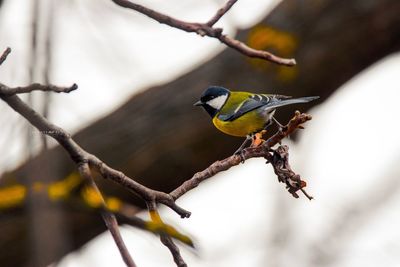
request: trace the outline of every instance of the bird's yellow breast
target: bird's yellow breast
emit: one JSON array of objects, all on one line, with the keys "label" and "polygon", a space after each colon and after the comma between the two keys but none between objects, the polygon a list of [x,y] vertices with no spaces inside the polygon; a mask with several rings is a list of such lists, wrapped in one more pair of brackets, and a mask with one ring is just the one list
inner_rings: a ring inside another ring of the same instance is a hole
[{"label": "bird's yellow breast", "polygon": [[229,135],[241,137],[244,137],[250,134],[261,131],[264,127],[266,123],[266,118],[260,114],[254,111],[252,111],[247,113],[232,121],[223,121],[218,118],[218,113],[213,119],[213,123],[217,129]]}]

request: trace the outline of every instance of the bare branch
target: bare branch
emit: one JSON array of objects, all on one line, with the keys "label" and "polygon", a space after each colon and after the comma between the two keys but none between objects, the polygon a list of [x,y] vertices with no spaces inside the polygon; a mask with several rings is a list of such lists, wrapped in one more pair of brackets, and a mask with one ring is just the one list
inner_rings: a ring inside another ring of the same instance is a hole
[{"label": "bare branch", "polygon": [[[183,259],[180,253],[179,249],[168,234],[164,233],[160,233],[160,240],[170,251],[173,257],[174,261],[178,267],[187,267],[187,265]],[[157,209],[156,202],[148,202],[147,204],[149,212],[151,218],[154,223],[164,224],[159,214]]]},{"label": "bare branch", "polygon": [[72,86],[68,87],[61,87],[53,85],[44,85],[36,83],[34,83],[24,87],[15,87],[11,88],[5,85],[0,83],[0,94],[5,95],[12,95],[16,94],[29,93],[33,91],[44,91],[60,93],[70,93],[70,92],[75,90],[79,87],[74,83]]},{"label": "bare branch", "polygon": [[[175,200],[187,192],[196,187],[203,181],[222,171],[227,170],[232,167],[247,159],[255,157],[264,157],[275,166],[272,157],[270,148],[297,129],[301,124],[311,119],[311,115],[296,112],[295,117],[280,131],[274,135],[258,147],[251,147],[244,150],[241,156],[234,155],[221,161],[217,161],[201,172],[195,174],[190,180],[186,181],[180,186],[169,194],[147,188],[128,177],[123,173],[113,169],[91,154],[82,149],[71,137],[67,132],[51,123],[24,103],[16,94],[12,95],[0,95],[1,100],[2,99],[40,131],[52,137],[67,151],[71,158],[78,166],[90,164],[97,168],[104,178],[108,178],[121,185],[129,189],[141,197],[146,201],[150,212],[156,210],[156,204],[161,203],[166,205],[176,212],[183,218],[191,216],[189,212],[176,205]],[[170,250],[178,266],[185,266],[179,251],[173,243],[171,238],[164,233],[160,233],[161,240]],[[289,190],[293,195],[297,190],[301,190],[304,186],[299,176],[290,175],[290,177],[280,179],[290,187]],[[112,217],[102,215],[108,224],[112,221]],[[297,180],[292,185],[291,182],[294,176]],[[116,243],[120,246],[122,244]]]},{"label": "bare branch", "polygon": [[187,265],[183,259],[180,253],[180,251],[176,244],[173,241],[171,237],[165,234],[160,234],[160,239],[163,244],[169,249],[173,257],[174,261],[178,267],[186,267]]},{"label": "bare branch", "polygon": [[247,56],[255,58],[258,58],[270,61],[280,65],[292,66],[296,65],[296,63],[295,59],[291,59],[281,58],[269,52],[261,50],[257,50],[252,48],[248,46],[244,43],[237,40],[231,38],[226,35],[221,35],[218,39],[223,43],[232,48]]},{"label": "bare branch", "polygon": [[11,48],[9,47],[7,47],[5,51],[4,51],[0,57],[0,66],[7,58],[7,57],[11,52]]},{"label": "bare branch", "polygon": [[95,191],[97,199],[102,210],[101,214],[104,221],[114,240],[125,263],[129,267],[136,267],[136,266],[123,240],[118,227],[118,223],[116,218],[114,214],[108,211],[108,209],[104,199],[93,178],[91,174],[90,169],[88,163],[82,163],[78,168],[79,172],[91,189]]},{"label": "bare branch", "polygon": [[297,190],[300,190],[309,200],[313,199],[304,189],[306,182],[301,180],[299,175],[292,171],[289,162],[289,154],[288,152],[289,148],[285,145],[281,145],[275,150],[273,150],[273,154],[266,157],[267,163],[271,163],[274,169],[274,171],[278,178],[278,181],[286,184],[288,191],[293,197],[298,198]]},{"label": "bare branch", "polygon": [[[0,96],[6,102],[15,110],[23,116],[40,131],[56,139],[59,143],[69,154],[72,160],[78,164],[84,162],[88,162],[92,165],[98,168],[104,178],[108,178],[121,185],[129,189],[143,198],[146,202],[155,201],[166,205],[176,212],[183,218],[190,216],[190,212],[178,206],[174,201],[188,191],[198,186],[198,184],[220,172],[228,169],[239,164],[242,160],[241,156],[235,155],[220,161],[217,161],[201,172],[196,173],[191,179],[184,182],[184,183],[169,194],[150,189],[136,182],[121,172],[115,170],[108,166],[96,157],[82,149],[64,130],[54,125],[33,110],[28,106],[16,95],[8,96]],[[311,119],[311,115],[296,112],[295,116],[282,131],[278,132],[258,147],[245,149],[242,154],[244,160],[255,157],[270,157],[270,148],[297,129],[299,125]]]},{"label": "bare branch", "polygon": [[[42,133],[52,137],[67,151],[71,158],[77,165],[82,175],[91,178],[85,172],[86,167],[89,163],[98,168],[104,178],[109,178],[132,191],[140,196],[148,203],[162,203],[168,206],[179,214],[182,218],[191,216],[189,212],[179,207],[174,201],[172,197],[168,194],[150,189],[134,181],[121,172],[115,170],[109,167],[95,156],[82,149],[71,137],[68,133],[61,128],[49,122],[48,120],[25,104],[16,94],[0,94],[0,98],[4,101],[17,112],[24,117],[35,127]],[[133,261],[127,253],[125,246],[116,227],[117,223],[114,216],[105,209],[102,213],[103,218],[113,237],[127,266],[135,266]],[[168,236],[163,239],[168,240],[168,244],[173,244],[172,239]],[[180,255],[173,254],[175,259],[182,259]],[[170,252],[176,254],[176,248]],[[161,236],[166,236],[166,233],[160,233]]]},{"label": "bare branch", "polygon": [[[187,192],[198,186],[201,182],[215,175],[220,172],[225,171],[233,167],[250,158],[259,157],[266,157],[269,162],[274,163],[270,160],[272,160],[271,148],[278,143],[284,138],[291,134],[302,124],[312,119],[310,115],[302,113],[296,111],[295,115],[284,128],[279,131],[267,140],[261,145],[257,147],[251,147],[244,149],[242,155],[233,155],[227,158],[220,161],[216,161],[203,171],[197,173],[190,179],[186,181],[180,186],[170,193],[171,197],[176,200]],[[296,189],[300,190],[301,188]]]},{"label": "bare branch", "polygon": [[225,13],[229,11],[232,6],[238,1],[236,0],[228,0],[225,5],[217,11],[217,12],[206,24],[211,27],[216,23],[217,23],[222,16],[226,14]]},{"label": "bare branch", "polygon": [[125,0],[112,0],[114,3],[122,7],[134,10],[147,16],[159,22],[160,23],[168,25],[172,27],[176,28],[189,32],[196,32],[197,27],[199,26],[192,24],[194,23],[187,23],[183,21],[179,20],[158,12],[138,4]]},{"label": "bare branch", "polygon": [[[95,156],[87,152],[77,144],[65,130],[53,124],[22,101],[16,94],[30,92],[36,90],[68,93],[77,88],[75,84],[70,87],[59,87],[34,84],[24,87],[13,88],[0,84],[0,98],[18,113],[25,118],[42,133],[53,137],[66,151],[77,166],[80,173],[97,193],[100,199],[99,206],[102,210],[102,216],[114,239],[126,264],[130,266],[135,266],[121,238],[115,216],[109,211],[91,175],[89,165],[98,169],[103,178],[108,178],[128,189],[141,197],[146,203],[153,222],[160,227],[159,232],[162,243],[169,248],[178,266],[187,266],[181,256],[178,248],[173,242],[171,238],[173,231],[168,231],[167,225],[162,222],[157,210],[157,204],[161,203],[171,208],[183,218],[189,217],[190,213],[177,205],[174,201],[184,194],[197,186],[203,181],[222,171],[227,170],[250,158],[257,157],[265,157],[268,163],[272,164],[280,182],[284,182],[292,195],[298,197],[296,192],[300,190],[309,198],[308,194],[304,191],[305,183],[300,177],[292,171],[288,162],[288,148],[284,145],[273,151],[273,146],[292,133],[304,123],[311,119],[310,115],[296,111],[295,116],[281,129],[274,135],[260,145],[244,149],[241,155],[233,155],[223,160],[214,162],[206,169],[197,173],[190,179],[174,190],[170,194],[150,189],[133,180],[121,172],[111,168]],[[112,0],[118,2],[128,2],[123,0]],[[219,30],[219,37],[225,38]],[[148,9],[144,8],[150,14],[154,15]],[[218,30],[207,26],[212,31]],[[6,51],[1,58],[6,58]],[[191,245],[191,239],[186,242]]]},{"label": "bare branch", "polygon": [[222,35],[223,29],[219,28],[214,28],[212,27],[238,0],[229,0],[224,7],[223,7],[206,23],[198,23],[186,22],[169,16],[127,0],[111,0],[116,4],[122,7],[134,10],[147,16],[159,22],[184,31],[197,33],[201,36],[206,36],[217,39],[228,46],[247,56],[263,59],[280,65],[291,66],[296,65],[296,61],[292,59],[281,58],[272,54],[272,53],[251,48],[238,40]]},{"label": "bare branch", "polygon": [[183,218],[189,218],[191,214],[190,212],[178,206],[170,195],[162,192],[153,190],[146,187],[138,183],[121,172],[113,169],[93,155],[90,155],[88,158],[90,164],[96,167],[104,178],[108,178],[126,188],[140,196],[148,205],[153,202],[161,203],[169,207],[173,210]]},{"label": "bare branch", "polygon": [[118,171],[111,168],[95,156],[82,149],[71,137],[66,131],[48,121],[48,120],[25,104],[17,95],[0,95],[0,98],[4,100],[8,105],[25,118],[42,133],[53,137],[66,151],[74,162],[78,165],[86,162],[98,168],[104,178],[108,178],[124,187],[129,189],[141,197],[146,201],[153,201],[153,200],[166,205],[179,214],[182,218],[186,218],[190,216],[190,212],[187,211],[175,204],[173,198],[168,194],[150,189],[138,183],[121,172]]}]

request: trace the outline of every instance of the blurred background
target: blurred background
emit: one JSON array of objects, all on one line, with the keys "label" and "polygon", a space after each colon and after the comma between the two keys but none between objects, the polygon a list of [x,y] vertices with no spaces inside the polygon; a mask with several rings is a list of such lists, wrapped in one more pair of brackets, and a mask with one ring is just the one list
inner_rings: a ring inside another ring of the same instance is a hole
[{"label": "blurred background", "polygon": [[[81,146],[107,163],[148,187],[168,192],[216,160],[231,155],[243,140],[221,134],[213,127],[207,114],[192,105],[208,85],[220,85],[235,90],[303,96],[320,95],[320,100],[305,105],[284,107],[278,111],[278,119],[285,123],[297,109],[311,113],[314,119],[305,125],[306,129],[283,142],[289,145],[292,168],[308,182],[308,192],[316,198],[310,202],[304,197],[295,200],[278,181],[270,166],[261,159],[254,159],[213,177],[178,200],[178,204],[192,212],[190,219],[182,219],[169,209],[161,207],[162,218],[196,241],[196,251],[180,245],[183,256],[189,266],[342,266],[400,266],[400,193],[400,125],[396,107],[400,94],[400,2],[396,0],[306,1],[240,0],[217,24],[226,33],[257,49],[265,49],[283,57],[295,57],[296,67],[284,67],[260,60],[248,58],[210,38],[204,38],[162,25],[139,13],[118,7],[109,0],[1,0],[0,5],[0,51],[10,46],[13,51],[0,69],[0,83],[17,86],[38,82],[67,86],[77,82],[79,89],[69,94],[34,93],[22,96],[29,105],[69,132]],[[69,157],[54,141],[42,135],[4,103],[0,104],[0,266],[56,266],[63,267],[86,266],[124,266],[117,249],[98,212],[82,205],[76,169]],[[175,266],[170,254],[156,236],[125,224],[122,219],[122,234],[137,266]],[[223,0],[183,1],[140,0],[136,2],[177,18],[194,22],[205,22],[224,4]],[[99,187],[105,195],[132,205],[131,213],[147,218],[142,201],[114,183],[98,178]],[[69,191],[62,199],[55,197],[57,188]]]}]

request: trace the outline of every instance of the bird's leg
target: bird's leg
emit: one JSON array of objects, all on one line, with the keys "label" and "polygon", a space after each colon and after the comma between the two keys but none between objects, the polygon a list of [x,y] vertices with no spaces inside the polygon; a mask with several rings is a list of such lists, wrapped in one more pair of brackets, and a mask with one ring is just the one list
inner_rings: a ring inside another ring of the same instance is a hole
[{"label": "bird's leg", "polygon": [[264,129],[265,130],[274,123],[273,122],[272,120],[267,120],[269,121],[265,124]]},{"label": "bird's leg", "polygon": [[244,148],[245,148],[248,142],[253,139],[253,134],[249,135],[247,135],[246,138],[239,148],[236,150],[234,154],[236,155],[240,155],[241,157],[241,161],[244,162],[244,158],[242,153]]},{"label": "bird's leg", "polygon": [[283,128],[284,129],[285,126],[284,126],[273,116],[271,117],[274,122],[278,125],[280,132]]},{"label": "bird's leg", "polygon": [[246,138],[239,148],[236,150],[234,154],[240,154],[243,150],[249,141],[253,139],[253,134],[249,135],[247,135]]}]

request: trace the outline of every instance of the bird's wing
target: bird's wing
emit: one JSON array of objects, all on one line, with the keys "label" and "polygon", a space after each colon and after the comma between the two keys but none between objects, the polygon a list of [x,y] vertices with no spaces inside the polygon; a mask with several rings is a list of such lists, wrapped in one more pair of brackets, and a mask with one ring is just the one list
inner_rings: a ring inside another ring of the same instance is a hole
[{"label": "bird's wing", "polygon": [[290,96],[278,95],[254,94],[249,94],[247,98],[239,104],[233,105],[236,108],[233,110],[222,110],[218,116],[219,119],[225,121],[232,121],[238,118],[246,113],[256,109],[262,107],[266,110],[272,110],[278,107],[292,104],[301,103],[306,103],[319,98],[318,96],[305,97],[295,98],[291,98]]},{"label": "bird's wing", "polygon": [[245,114],[246,113],[263,106],[267,108],[270,104],[273,106],[279,102],[281,98],[283,99],[287,99],[290,97],[274,95],[258,94],[249,94],[247,98],[243,101],[234,105],[235,109],[232,108],[228,110],[222,110],[218,116],[219,119],[225,121],[232,121]]}]

